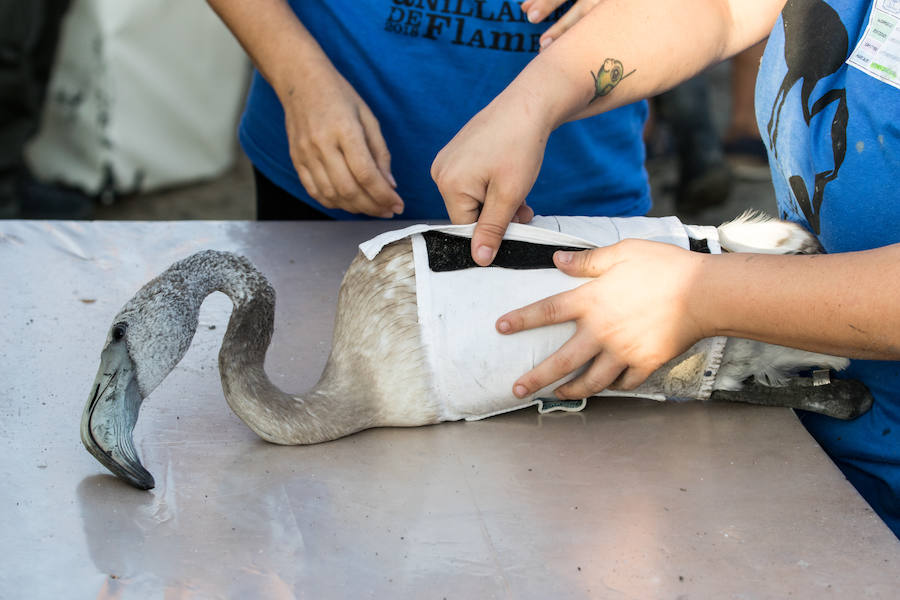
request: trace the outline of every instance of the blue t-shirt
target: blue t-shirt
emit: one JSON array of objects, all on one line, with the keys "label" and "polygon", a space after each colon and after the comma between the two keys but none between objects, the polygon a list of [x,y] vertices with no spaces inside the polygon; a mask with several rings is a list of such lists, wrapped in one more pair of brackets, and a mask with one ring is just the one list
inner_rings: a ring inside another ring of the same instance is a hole
[{"label": "blue t-shirt", "polygon": [[[804,224],[817,235],[827,251],[832,253],[870,249],[900,242],[900,197],[894,185],[900,170],[900,89],[846,62],[863,36],[873,3],[856,0],[789,0],[771,34],[761,65],[756,94],[757,117],[763,139],[767,144],[781,217]],[[876,400],[871,411],[848,423],[816,414],[801,414],[805,426],[890,527],[900,537],[900,362],[854,360],[843,376],[864,381]],[[877,4],[897,7],[894,22],[900,26],[900,3],[890,0]]]},{"label": "blue t-shirt", "polygon": [[[440,149],[514,78],[537,53],[539,37],[549,24],[530,25],[514,0],[290,0],[291,7],[340,72],[356,90],[376,116],[392,158],[392,170],[406,206],[402,219],[447,218],[443,201],[430,176],[431,163]],[[648,178],[643,166],[644,150],[641,135],[648,108],[643,101],[584,121],[565,124],[550,136],[543,165],[527,203],[539,214],[628,216],[645,214],[651,206]],[[355,218],[344,211],[325,210],[306,194],[290,161],[282,107],[271,86],[256,72],[238,133],[243,147],[253,164],[279,187],[336,218]],[[585,72],[585,86],[591,86],[591,73]],[[599,56],[597,68],[606,57]]]}]

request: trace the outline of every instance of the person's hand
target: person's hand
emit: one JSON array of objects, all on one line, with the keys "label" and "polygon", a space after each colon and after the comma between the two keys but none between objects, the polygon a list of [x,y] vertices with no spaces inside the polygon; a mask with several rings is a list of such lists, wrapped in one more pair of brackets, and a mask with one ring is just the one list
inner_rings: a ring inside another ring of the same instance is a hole
[{"label": "person's hand", "polygon": [[472,257],[478,265],[487,266],[493,261],[503,235],[511,221],[529,222],[534,214],[524,201],[538,175],[549,134],[553,127],[545,121],[545,116],[528,95],[515,96],[507,90],[472,118],[436,156],[430,172],[442,195],[451,221],[456,225],[477,222],[472,241]]},{"label": "person's hand", "polygon": [[395,190],[396,184],[390,170],[390,154],[381,133],[379,123],[367,105],[348,82],[325,60],[320,64],[302,66],[306,69],[278,92],[283,106],[291,158],[300,180],[309,195],[326,208],[387,218],[404,211],[404,203]]},{"label": "person's hand", "polygon": [[[603,0],[576,0],[568,10],[550,27],[542,34],[539,41],[541,49],[545,48],[569,29],[595,6]],[[521,5],[522,11],[526,13],[528,20],[532,23],[539,23],[567,0],[525,0]]]},{"label": "person's hand", "polygon": [[691,306],[689,299],[691,290],[698,280],[706,255],[690,252],[669,244],[639,240],[626,240],[608,247],[579,252],[556,252],[554,262],[560,270],[571,276],[597,278],[570,291],[559,294],[508,313],[497,320],[496,328],[503,334],[574,320],[577,326],[576,333],[558,350],[516,381],[512,392],[518,397],[524,397],[575,371],[593,359],[592,363],[581,375],[557,388],[555,392],[559,398],[580,399],[608,388],[627,390],[634,389],[664,363],[685,351],[698,340],[708,336],[697,306]]}]

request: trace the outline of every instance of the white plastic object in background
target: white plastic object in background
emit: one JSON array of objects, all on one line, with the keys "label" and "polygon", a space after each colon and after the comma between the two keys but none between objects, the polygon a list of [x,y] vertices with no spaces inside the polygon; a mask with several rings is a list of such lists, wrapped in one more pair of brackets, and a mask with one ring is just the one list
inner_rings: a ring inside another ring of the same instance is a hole
[{"label": "white plastic object in background", "polygon": [[91,195],[146,191],[216,176],[231,167],[236,156],[235,127],[247,82],[248,60],[235,39],[205,2],[174,0],[74,0],[64,21],[57,55],[51,76],[40,130],[26,149],[26,161],[33,174],[42,181],[73,186]]}]

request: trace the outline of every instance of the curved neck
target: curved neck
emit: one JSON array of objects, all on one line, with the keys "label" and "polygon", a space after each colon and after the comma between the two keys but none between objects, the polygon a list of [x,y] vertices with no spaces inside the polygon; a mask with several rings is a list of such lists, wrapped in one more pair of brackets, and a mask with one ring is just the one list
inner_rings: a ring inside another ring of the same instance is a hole
[{"label": "curved neck", "polygon": [[328,377],[329,369],[314,389],[301,396],[292,396],[282,391],[270,381],[264,370],[265,355],[274,331],[275,291],[264,277],[247,261],[229,254],[223,254],[203,266],[203,297],[214,291],[220,291],[231,297],[233,309],[219,354],[218,362],[223,389],[227,402],[238,417],[263,439],[279,444],[308,444],[331,440],[371,426],[369,418],[358,410],[346,410],[355,400],[338,377]]}]

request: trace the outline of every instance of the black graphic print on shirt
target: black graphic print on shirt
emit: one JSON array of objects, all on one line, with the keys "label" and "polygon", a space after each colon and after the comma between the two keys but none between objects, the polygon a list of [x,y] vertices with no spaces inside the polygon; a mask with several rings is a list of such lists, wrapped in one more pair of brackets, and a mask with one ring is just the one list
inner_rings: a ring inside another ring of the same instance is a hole
[{"label": "black graphic print on shirt", "polygon": [[830,129],[833,164],[832,168],[814,174],[814,182],[805,181],[801,175],[794,174],[789,179],[792,195],[815,233],[820,233],[819,217],[826,185],[837,177],[846,154],[848,113],[845,88],[830,89],[826,91],[815,90],[819,81],[835,72],[844,64],[849,52],[848,34],[836,11],[823,0],[788,0],[782,12],[784,31],[784,50],[787,72],[775,98],[767,128],[770,148],[778,157],[777,142],[781,112],[787,95],[796,84],[802,81],[801,102],[804,118],[808,127],[827,106],[836,103]]},{"label": "black graphic print on shirt", "polygon": [[385,23],[385,31],[392,33],[481,49],[517,52],[537,53],[540,48],[539,40],[544,31],[571,8],[574,0],[568,0],[555,9],[540,25],[531,25],[519,5],[519,0],[390,0]]}]

